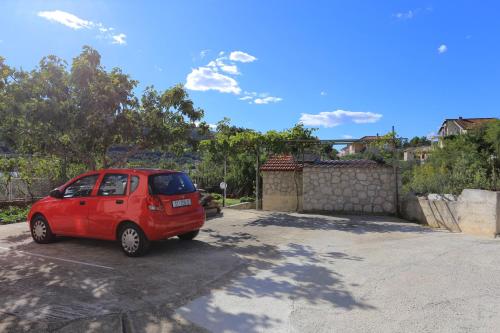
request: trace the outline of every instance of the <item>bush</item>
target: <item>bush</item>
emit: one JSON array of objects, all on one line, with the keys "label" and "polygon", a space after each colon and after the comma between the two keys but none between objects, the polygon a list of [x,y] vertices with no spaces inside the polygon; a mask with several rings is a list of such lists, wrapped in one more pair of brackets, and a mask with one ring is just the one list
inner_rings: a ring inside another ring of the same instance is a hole
[{"label": "bush", "polygon": [[212,196],[214,200],[218,201],[222,199],[222,195],[217,193],[211,193],[211,197]]},{"label": "bush", "polygon": [[19,222],[27,221],[26,220],[30,207],[23,207],[9,206],[9,207],[1,209],[0,210],[0,223],[3,224]]},{"label": "bush", "polygon": [[435,147],[429,158],[424,164],[415,166],[410,170],[405,170],[403,177],[404,189],[418,194],[439,193],[446,193],[459,194],[466,188],[493,190],[498,186],[493,183],[494,176],[498,171],[494,164],[490,162],[490,157],[493,153],[493,146],[484,140],[484,131],[478,130],[464,135],[446,138],[443,143],[443,148]]},{"label": "bush", "polygon": [[240,200],[241,203],[248,202],[254,202],[255,200],[255,198],[251,197],[241,197]]}]

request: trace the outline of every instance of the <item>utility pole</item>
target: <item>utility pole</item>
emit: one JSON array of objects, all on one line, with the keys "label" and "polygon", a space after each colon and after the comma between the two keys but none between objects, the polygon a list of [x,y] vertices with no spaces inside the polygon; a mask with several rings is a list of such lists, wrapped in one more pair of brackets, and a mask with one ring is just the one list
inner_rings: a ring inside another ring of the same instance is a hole
[{"label": "utility pole", "polygon": [[395,198],[394,202],[396,211],[396,213],[399,217],[400,214],[399,205],[399,196],[398,171],[398,167],[397,166],[398,160],[396,142],[395,126],[392,126],[392,131],[393,151],[393,170],[395,182]]},{"label": "utility pole", "polygon": [[260,210],[260,163],[260,150],[258,146],[256,148],[256,187],[255,191],[256,199],[256,210]]}]

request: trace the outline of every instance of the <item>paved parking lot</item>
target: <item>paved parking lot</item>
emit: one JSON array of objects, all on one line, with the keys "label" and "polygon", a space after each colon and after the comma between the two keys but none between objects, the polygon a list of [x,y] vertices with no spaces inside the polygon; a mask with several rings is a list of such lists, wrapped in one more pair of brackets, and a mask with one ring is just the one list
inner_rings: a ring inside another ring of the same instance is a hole
[{"label": "paved parking lot", "polygon": [[0,331],[115,332],[206,332],[350,332],[401,332],[442,332],[497,331],[500,323],[500,241],[436,231],[389,217],[345,216],[330,217],[324,216],[225,210],[224,217],[209,220],[199,238],[192,242],[183,242],[173,239],[155,244],[146,258],[129,258],[124,256],[117,244],[110,242],[65,238],[48,245],[33,244],[25,223],[0,227]]}]

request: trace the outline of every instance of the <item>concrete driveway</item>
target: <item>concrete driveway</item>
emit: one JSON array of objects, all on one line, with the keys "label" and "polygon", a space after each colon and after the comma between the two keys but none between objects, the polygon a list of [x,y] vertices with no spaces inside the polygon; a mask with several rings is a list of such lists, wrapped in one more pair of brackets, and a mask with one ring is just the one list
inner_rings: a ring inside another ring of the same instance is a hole
[{"label": "concrete driveway", "polygon": [[199,238],[191,243],[173,239],[157,243],[145,258],[129,258],[124,256],[116,243],[65,238],[53,244],[40,245],[32,243],[25,223],[0,227],[0,331],[115,332],[265,332],[401,332],[442,332],[497,331],[500,323],[500,241],[436,231],[389,217],[345,216],[329,217],[325,216],[226,210],[223,217],[209,220]]}]

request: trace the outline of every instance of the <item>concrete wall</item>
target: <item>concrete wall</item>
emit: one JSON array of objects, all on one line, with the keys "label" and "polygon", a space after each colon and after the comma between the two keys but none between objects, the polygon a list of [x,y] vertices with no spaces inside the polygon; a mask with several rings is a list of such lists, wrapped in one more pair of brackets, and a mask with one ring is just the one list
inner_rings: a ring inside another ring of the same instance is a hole
[{"label": "concrete wall", "polygon": [[401,207],[401,212],[404,218],[426,224],[435,228],[443,228],[455,232],[463,232],[467,234],[479,235],[492,237],[500,233],[500,192],[480,190],[465,189],[458,198],[448,195],[430,195],[426,197],[417,197],[413,195],[408,195],[402,200]]},{"label": "concrete wall", "polygon": [[359,213],[371,213],[396,214],[395,197],[395,180],[393,169],[387,166],[365,167],[340,167],[318,166],[305,166],[303,172],[303,211],[309,211]]},{"label": "concrete wall", "polygon": [[282,211],[302,211],[302,172],[286,171],[262,171],[263,189],[262,206],[263,210]]},{"label": "concrete wall", "polygon": [[460,227],[464,233],[479,235],[494,236],[500,233],[500,192],[480,190],[465,189],[458,198],[458,220]]},{"label": "concrete wall", "polygon": [[401,207],[400,211],[403,217],[408,220],[426,224],[434,228],[444,228],[454,232],[460,232],[461,230],[458,221],[458,205],[456,199],[452,196],[438,196],[436,195],[428,197],[417,197],[411,194],[407,194],[401,201]]}]

